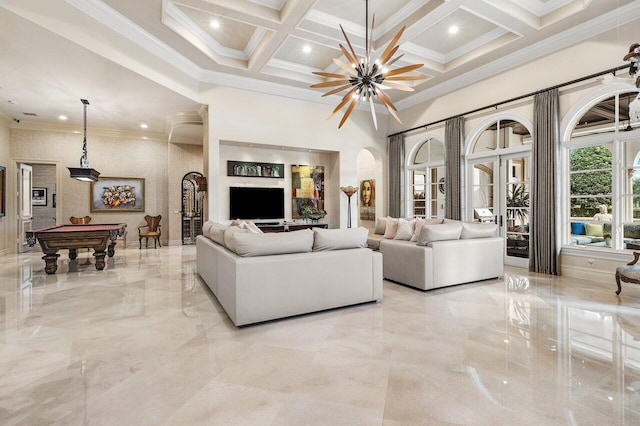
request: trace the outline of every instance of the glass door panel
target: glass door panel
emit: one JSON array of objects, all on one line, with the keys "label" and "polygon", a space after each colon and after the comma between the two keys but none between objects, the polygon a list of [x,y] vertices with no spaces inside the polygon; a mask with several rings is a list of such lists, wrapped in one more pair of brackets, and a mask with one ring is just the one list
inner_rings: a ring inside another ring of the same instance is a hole
[{"label": "glass door panel", "polygon": [[510,158],[505,156],[502,161],[501,179],[504,190],[504,215],[506,219],[505,229],[506,247],[506,258],[515,258],[528,259],[529,255],[530,191],[530,155]]}]

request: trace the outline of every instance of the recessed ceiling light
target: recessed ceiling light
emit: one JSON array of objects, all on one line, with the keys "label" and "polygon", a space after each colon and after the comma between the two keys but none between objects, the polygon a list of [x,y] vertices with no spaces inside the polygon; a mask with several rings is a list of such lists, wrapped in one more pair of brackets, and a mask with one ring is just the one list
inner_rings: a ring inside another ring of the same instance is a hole
[{"label": "recessed ceiling light", "polygon": [[306,44],[303,47],[303,52],[306,53],[310,53],[312,49],[310,45]]},{"label": "recessed ceiling light", "polygon": [[67,116],[63,115],[59,115],[58,118],[60,120],[65,121],[69,118]]},{"label": "recessed ceiling light", "polygon": [[140,126],[141,128],[146,129],[148,128],[148,124],[144,123],[141,123]]},{"label": "recessed ceiling light", "polygon": [[220,28],[220,22],[216,19],[214,19],[210,21],[210,24],[211,28],[217,29]]},{"label": "recessed ceiling light", "polygon": [[460,28],[456,25],[451,25],[448,30],[449,34],[454,34],[458,33],[459,29]]}]

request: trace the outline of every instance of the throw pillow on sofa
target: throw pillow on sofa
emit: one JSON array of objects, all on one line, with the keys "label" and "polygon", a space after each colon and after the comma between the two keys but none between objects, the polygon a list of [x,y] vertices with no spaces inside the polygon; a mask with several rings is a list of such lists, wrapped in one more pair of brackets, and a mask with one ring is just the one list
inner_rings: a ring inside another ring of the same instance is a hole
[{"label": "throw pillow on sofa", "polygon": [[209,229],[209,234],[204,236],[208,236],[212,240],[218,244],[225,246],[224,239],[224,232],[228,226],[218,223],[214,222]]},{"label": "throw pillow on sofa", "polygon": [[271,233],[258,234],[245,232],[232,234],[237,254],[244,257],[251,257],[272,255],[296,253],[304,253],[311,252],[314,240],[314,232],[308,229],[289,232]]},{"label": "throw pillow on sofa", "polygon": [[571,222],[571,234],[574,235],[585,235],[586,231],[584,222]]},{"label": "throw pillow on sofa", "polygon": [[384,235],[386,228],[386,223],[387,217],[382,217],[384,218],[377,218],[374,233],[380,235]]},{"label": "throw pillow on sofa", "polygon": [[460,239],[469,239],[482,238],[493,237],[497,236],[497,224],[487,223],[476,223],[462,222],[462,229]]},{"label": "throw pillow on sofa", "polygon": [[417,241],[417,245],[425,246],[428,243],[436,241],[453,240],[459,240],[462,230],[462,222],[450,222],[452,223],[447,223],[435,225],[423,226]]},{"label": "throw pillow on sofa", "polygon": [[586,231],[586,235],[589,236],[603,237],[603,225],[601,224],[592,224],[588,223],[586,224],[585,225]]},{"label": "throw pillow on sofa", "polygon": [[434,218],[424,219],[418,218],[414,227],[414,231],[410,241],[417,242],[419,236],[422,228],[424,226],[441,224],[445,221],[442,219]]},{"label": "throw pillow on sofa", "polygon": [[313,251],[324,251],[367,247],[368,229],[361,227],[357,228],[343,229],[331,229],[313,228]]},{"label": "throw pillow on sofa", "polygon": [[415,219],[410,220],[402,219],[398,219],[398,225],[396,234],[394,237],[395,240],[400,240],[409,241],[413,234],[416,221]]},{"label": "throw pillow on sofa", "polygon": [[228,226],[224,231],[224,246],[233,252],[236,252],[236,247],[234,237],[235,233],[248,233],[249,231],[238,226]]},{"label": "throw pillow on sofa", "polygon": [[393,239],[395,236],[397,232],[398,222],[399,219],[388,217],[386,220],[385,232],[384,233],[383,238],[388,239]]}]

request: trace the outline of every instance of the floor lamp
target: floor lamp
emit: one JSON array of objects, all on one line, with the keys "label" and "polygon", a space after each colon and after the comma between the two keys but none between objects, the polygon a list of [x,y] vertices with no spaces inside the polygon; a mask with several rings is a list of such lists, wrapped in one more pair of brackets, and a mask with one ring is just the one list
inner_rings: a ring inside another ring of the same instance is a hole
[{"label": "floor lamp", "polygon": [[340,188],[348,197],[348,214],[347,227],[351,229],[351,196],[355,194],[358,190],[359,189],[357,187],[349,186],[346,187],[344,186]]}]

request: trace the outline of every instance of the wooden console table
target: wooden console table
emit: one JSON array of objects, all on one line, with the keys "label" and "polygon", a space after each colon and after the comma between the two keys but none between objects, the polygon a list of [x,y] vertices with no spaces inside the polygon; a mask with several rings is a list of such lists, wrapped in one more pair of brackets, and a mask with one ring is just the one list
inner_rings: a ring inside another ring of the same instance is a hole
[{"label": "wooden console table", "polygon": [[264,233],[268,233],[287,232],[300,230],[304,229],[321,228],[328,229],[328,223],[318,223],[314,224],[310,223],[309,224],[303,223],[288,223],[275,225],[265,224],[255,223]]}]

